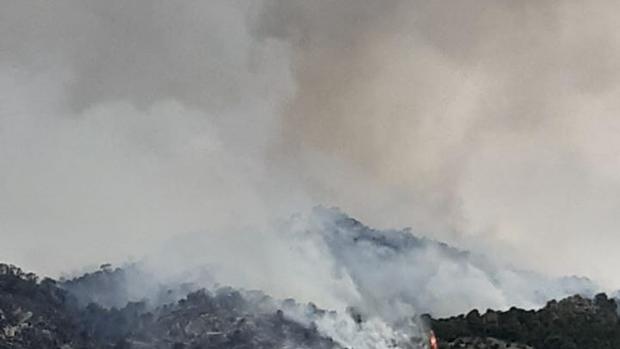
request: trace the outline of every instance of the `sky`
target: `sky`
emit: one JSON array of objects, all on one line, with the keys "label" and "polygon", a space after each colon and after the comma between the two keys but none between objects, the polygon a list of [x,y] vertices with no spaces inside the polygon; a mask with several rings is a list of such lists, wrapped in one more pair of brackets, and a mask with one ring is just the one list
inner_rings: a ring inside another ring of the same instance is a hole
[{"label": "sky", "polygon": [[617,247],[620,243],[620,140],[620,25],[614,16],[620,9],[615,1],[486,1],[254,0],[171,1],[0,0],[0,259],[50,276],[106,262],[118,263],[144,255],[180,235],[199,231],[226,239],[250,241],[263,235],[245,232],[318,205],[335,206],[366,223],[381,228],[411,227],[414,233],[431,237],[542,273],[590,276],[609,288],[620,288]]}]

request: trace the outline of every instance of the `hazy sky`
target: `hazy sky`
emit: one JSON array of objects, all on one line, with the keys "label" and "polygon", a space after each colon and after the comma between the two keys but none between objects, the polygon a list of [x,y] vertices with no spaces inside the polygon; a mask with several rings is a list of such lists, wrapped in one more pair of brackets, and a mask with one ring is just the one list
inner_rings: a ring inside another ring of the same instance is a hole
[{"label": "hazy sky", "polygon": [[523,266],[555,274],[582,274],[594,277],[610,287],[620,287],[618,246],[620,241],[620,25],[616,18],[620,5],[614,1],[502,1],[230,0],[190,1],[0,0],[0,259],[51,275],[90,264],[137,258],[175,235],[200,230],[224,235],[232,227],[257,226],[319,204],[338,206],[365,222],[382,227],[412,226],[413,231],[487,253]]}]

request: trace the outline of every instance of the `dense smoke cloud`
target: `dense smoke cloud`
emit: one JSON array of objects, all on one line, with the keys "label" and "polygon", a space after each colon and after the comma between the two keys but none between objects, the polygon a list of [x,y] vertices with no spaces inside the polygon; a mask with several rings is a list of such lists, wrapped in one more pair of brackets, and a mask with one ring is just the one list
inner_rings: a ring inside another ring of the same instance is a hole
[{"label": "dense smoke cloud", "polygon": [[[246,253],[268,266],[288,255],[285,248],[270,251],[272,235],[257,235],[255,227],[319,203],[337,206],[376,226],[405,226],[459,245],[499,256],[543,272],[592,275],[612,288],[620,284],[615,272],[616,217],[620,194],[616,143],[620,43],[614,14],[618,5],[608,2],[381,1],[153,1],[3,1],[0,17],[0,225],[2,259],[51,275],[87,264],[142,256],[177,234],[208,229],[206,234],[234,252],[241,266]],[[299,270],[245,281],[269,288],[270,280],[282,281]],[[321,285],[299,291],[318,298]],[[302,271],[319,276],[323,269]],[[222,259],[231,254],[219,249]]]},{"label": "dense smoke cloud", "polygon": [[[616,285],[612,264],[617,241],[615,212],[618,206],[618,166],[615,157],[619,146],[615,140],[620,44],[612,14],[617,6],[610,2],[519,2],[467,1],[462,2],[356,1],[327,2],[275,1],[268,7],[259,31],[263,36],[281,38],[292,45],[297,92],[286,110],[284,141],[286,149],[299,149],[290,157],[312,177],[311,186],[335,203],[382,226],[410,225],[455,243],[517,257],[533,268],[554,272],[590,274]],[[327,153],[336,164],[343,159],[354,165],[344,174],[316,165]]]},{"label": "dense smoke cloud", "polygon": [[[0,124],[0,158],[1,178],[0,223],[4,240],[3,258],[41,272],[54,273],[92,263],[121,261],[131,255],[138,257],[172,235],[207,228],[216,230],[238,224],[258,224],[278,210],[278,203],[295,203],[295,189],[287,187],[287,179],[273,172],[263,153],[278,133],[279,105],[294,88],[289,72],[286,45],[268,39],[258,44],[245,25],[253,6],[239,2],[139,2],[62,1],[52,4],[44,1],[22,2],[3,2],[1,71],[2,109]],[[290,194],[291,201],[275,200]]]}]

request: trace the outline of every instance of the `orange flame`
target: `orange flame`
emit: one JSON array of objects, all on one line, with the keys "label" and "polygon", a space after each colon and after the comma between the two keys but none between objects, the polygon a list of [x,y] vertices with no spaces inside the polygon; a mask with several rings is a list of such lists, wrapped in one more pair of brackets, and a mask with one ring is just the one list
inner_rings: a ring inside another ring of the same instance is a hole
[{"label": "orange flame", "polygon": [[437,339],[433,331],[431,329],[429,339],[430,346],[430,349],[438,349],[438,344]]}]

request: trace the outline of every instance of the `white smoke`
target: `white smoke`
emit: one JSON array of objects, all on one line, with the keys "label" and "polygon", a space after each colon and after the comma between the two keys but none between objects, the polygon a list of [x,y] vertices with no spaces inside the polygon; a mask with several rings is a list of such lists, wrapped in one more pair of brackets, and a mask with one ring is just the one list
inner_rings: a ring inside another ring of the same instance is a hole
[{"label": "white smoke", "polygon": [[4,241],[3,258],[29,269],[52,275],[89,264],[119,263],[131,256],[139,258],[175,235],[206,229],[221,230],[247,225],[257,227],[274,216],[288,214],[291,207],[302,207],[305,197],[297,184],[293,185],[286,176],[273,172],[267,152],[279,132],[279,107],[294,91],[286,45],[273,40],[255,41],[246,24],[254,6],[240,2],[220,1],[205,3],[193,0],[175,6],[165,1],[137,2],[60,1],[52,5],[40,0],[28,3],[4,1],[1,13],[0,84],[0,225]]},{"label": "white smoke", "polygon": [[308,326],[315,326],[320,332],[346,347],[357,348],[421,347],[426,339],[424,325],[419,322],[419,315],[429,312],[436,317],[464,313],[476,308],[482,311],[488,309],[505,310],[512,306],[538,308],[553,298],[563,298],[577,293],[590,297],[600,288],[589,279],[570,277],[557,279],[491,262],[488,258],[457,249],[431,239],[414,235],[411,230],[381,230],[373,229],[337,210],[317,207],[310,212],[297,215],[276,225],[266,232],[252,233],[260,239],[244,240],[242,232],[236,232],[234,240],[229,237],[215,238],[218,234],[196,233],[167,243],[160,252],[138,263],[126,267],[122,273],[102,274],[98,277],[118,278],[109,282],[114,286],[107,289],[80,287],[80,282],[67,286],[73,293],[108,306],[122,306],[128,302],[146,299],[153,305],[174,301],[199,288],[216,289],[223,285],[243,289],[257,289],[275,297],[266,303],[263,292],[252,298],[259,307],[269,306],[269,311],[282,308],[286,316]]}]

